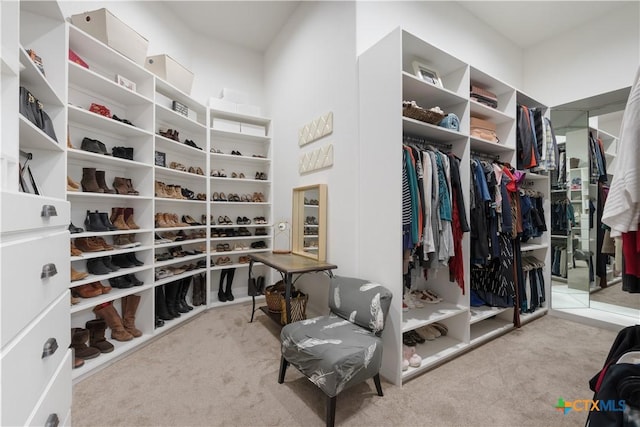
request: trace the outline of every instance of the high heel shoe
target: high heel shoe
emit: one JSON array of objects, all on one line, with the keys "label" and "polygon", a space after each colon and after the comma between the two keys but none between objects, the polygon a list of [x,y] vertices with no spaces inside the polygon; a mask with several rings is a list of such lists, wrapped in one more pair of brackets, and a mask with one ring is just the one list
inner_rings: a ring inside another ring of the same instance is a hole
[{"label": "high heel shoe", "polygon": [[117,177],[115,177],[113,183],[113,188],[118,192],[116,193],[126,195],[129,194],[129,193],[126,180],[125,178]]},{"label": "high heel shoe", "polygon": [[125,179],[126,183],[127,189],[128,194],[133,195],[139,195],[139,192],[136,190],[135,189],[132,184],[132,180],[128,178]]}]

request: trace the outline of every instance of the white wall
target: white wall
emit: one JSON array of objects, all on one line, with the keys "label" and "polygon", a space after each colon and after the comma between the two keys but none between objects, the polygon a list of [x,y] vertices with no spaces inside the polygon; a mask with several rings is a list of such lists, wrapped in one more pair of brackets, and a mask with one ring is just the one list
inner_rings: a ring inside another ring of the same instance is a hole
[{"label": "white wall", "polygon": [[357,51],[359,55],[398,26],[479,69],[517,88],[522,88],[522,50],[513,43],[478,19],[465,9],[454,2],[440,1],[416,1],[412,2],[383,1],[379,2],[358,2],[356,7],[357,15]]},{"label": "white wall", "polygon": [[[274,209],[274,220],[292,217],[292,188],[303,185],[322,183],[328,184],[328,245],[327,260],[338,265],[340,274],[351,275],[356,274],[357,210],[358,131],[357,82],[355,27],[355,5],[350,2],[302,2],[265,53],[265,96],[274,125],[273,140]],[[301,153],[323,146],[328,143],[334,144],[334,165],[330,168],[302,176],[298,172],[298,158]],[[305,124],[330,111],[334,114],[334,130],[331,135],[300,148],[297,141],[298,129]],[[319,310],[326,310],[327,290],[325,286],[308,286],[304,289],[310,292],[310,303]],[[300,284],[312,282],[317,285],[316,276],[310,275],[301,280]]]},{"label": "white wall", "polygon": [[589,23],[527,49],[524,53],[524,91],[550,106],[558,105],[630,86],[640,62],[640,2],[629,2],[628,6],[617,8],[608,14],[602,16],[594,23]]},{"label": "white wall", "polygon": [[[206,105],[210,96],[218,97],[223,87],[242,90],[249,94],[249,102],[255,105],[264,106],[263,78],[263,55],[240,46],[201,36],[179,20],[159,1],[59,1],[64,15],[68,17],[72,15],[105,7],[117,17],[135,30],[149,41],[148,55],[167,54],[194,73],[194,81],[191,94],[193,98]],[[242,25],[241,17],[238,17],[238,25]]]}]

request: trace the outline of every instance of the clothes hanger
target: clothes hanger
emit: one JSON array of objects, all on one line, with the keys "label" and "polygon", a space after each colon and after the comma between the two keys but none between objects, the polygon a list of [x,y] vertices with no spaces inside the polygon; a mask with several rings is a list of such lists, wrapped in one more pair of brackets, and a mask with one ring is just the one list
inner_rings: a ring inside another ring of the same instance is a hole
[{"label": "clothes hanger", "polygon": [[623,363],[634,364],[640,364],[640,351],[629,351],[621,356],[616,363],[619,364]]}]

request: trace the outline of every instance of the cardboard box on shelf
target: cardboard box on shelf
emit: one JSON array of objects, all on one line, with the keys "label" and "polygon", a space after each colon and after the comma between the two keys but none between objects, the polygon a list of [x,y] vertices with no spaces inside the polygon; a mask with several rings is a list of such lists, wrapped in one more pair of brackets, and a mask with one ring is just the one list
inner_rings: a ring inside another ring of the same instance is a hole
[{"label": "cardboard box on shelf", "polygon": [[171,84],[183,92],[190,95],[194,77],[193,73],[183,66],[170,56],[165,54],[146,57],[145,68],[164,80]]},{"label": "cardboard box on shelf", "polygon": [[148,40],[142,36],[114,15],[107,8],[102,8],[93,11],[72,15],[71,20],[74,25],[112,48],[139,65],[143,66],[147,55],[148,44]]}]

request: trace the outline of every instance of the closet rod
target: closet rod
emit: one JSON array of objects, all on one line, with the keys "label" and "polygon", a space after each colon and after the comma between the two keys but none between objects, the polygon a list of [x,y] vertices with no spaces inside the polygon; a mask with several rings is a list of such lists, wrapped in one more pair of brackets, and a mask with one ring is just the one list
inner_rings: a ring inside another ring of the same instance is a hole
[{"label": "closet rod", "polygon": [[403,142],[424,145],[431,145],[450,149],[454,146],[452,144],[435,141],[430,141],[423,138],[418,137],[405,134],[403,136]]}]

